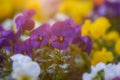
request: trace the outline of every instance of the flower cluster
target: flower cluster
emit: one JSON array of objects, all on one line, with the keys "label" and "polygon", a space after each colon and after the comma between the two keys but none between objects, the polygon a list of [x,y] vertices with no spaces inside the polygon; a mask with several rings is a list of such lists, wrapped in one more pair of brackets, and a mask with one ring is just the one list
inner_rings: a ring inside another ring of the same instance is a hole
[{"label": "flower cluster", "polygon": [[[73,60],[72,62],[74,63],[74,59],[77,58],[78,54],[76,54],[77,55],[73,57],[72,55],[74,55],[75,51],[78,51],[78,53],[85,53],[89,54],[87,55],[80,56],[84,58],[84,57],[89,55],[91,51],[92,47],[92,41],[90,37],[88,36],[82,36],[81,33],[81,26],[77,24],[76,25],[72,19],[67,19],[63,21],[60,21],[56,22],[52,25],[46,23],[39,25],[36,29],[35,25],[35,21],[31,18],[34,16],[35,12],[34,10],[27,10],[22,13],[16,16],[14,21],[16,25],[16,31],[14,30],[7,30],[3,28],[5,27],[1,25],[0,28],[0,53],[1,53],[0,57],[0,61],[2,66],[1,69],[7,68],[5,69],[13,72],[12,73],[11,77],[18,80],[36,80],[39,78],[45,78],[44,75],[45,74],[50,76],[51,75],[47,73],[50,73],[57,75],[55,71],[59,66],[59,70],[58,75],[68,72],[69,70],[65,72],[65,69],[68,69],[67,66],[73,63],[67,64]],[[41,65],[42,70],[41,72],[40,69],[39,65]],[[26,39],[22,39],[23,36],[28,36],[24,38]],[[50,78],[53,80],[54,80],[54,76]],[[43,62],[51,61],[46,64],[46,63]],[[41,73],[41,75],[39,77],[40,71]],[[78,50],[74,50],[76,49],[77,46]],[[30,60],[33,59],[34,61]],[[68,59],[72,58],[71,59],[71,60]],[[5,61],[6,59],[7,63]],[[47,64],[46,65],[46,66],[43,65]],[[36,69],[31,69],[34,68]],[[61,76],[60,79],[62,78]],[[9,64],[9,68],[8,66]],[[30,69],[30,73],[29,71]]]},{"label": "flower cluster", "polygon": [[[50,45],[52,48],[56,48],[60,50],[66,50],[68,47],[70,43],[76,44],[77,43],[82,49],[82,46],[84,46],[84,50],[89,54],[91,50],[92,47],[91,40],[88,36],[82,37],[81,34],[81,26],[77,25],[72,21],[74,20],[68,19],[64,21],[61,21],[57,22],[51,26],[49,24],[45,23],[39,26],[38,28],[34,29],[35,24],[33,20],[31,18],[34,14],[35,12],[32,10],[26,10],[28,11],[24,11],[23,14],[16,17],[15,21],[18,32],[16,33],[13,32],[15,31],[9,30],[7,31],[2,29],[3,27],[1,26],[1,36],[0,40],[1,44],[1,48],[6,47],[10,47],[11,43],[14,48],[14,52],[16,53],[20,53],[32,55],[32,49],[34,48],[36,49],[46,45]],[[20,37],[22,33],[23,35],[25,31],[31,31],[30,34],[30,38],[24,41],[18,40]],[[5,40],[7,40],[7,43],[5,43]],[[14,41],[15,39],[15,43]],[[4,40],[4,44],[3,42]],[[82,44],[84,45],[81,45]]]},{"label": "flower cluster", "polygon": [[89,73],[84,73],[83,76],[83,80],[120,80],[120,63],[116,64],[112,64],[112,63],[106,65],[103,63],[99,63],[95,66],[92,66],[91,68],[91,72]]}]

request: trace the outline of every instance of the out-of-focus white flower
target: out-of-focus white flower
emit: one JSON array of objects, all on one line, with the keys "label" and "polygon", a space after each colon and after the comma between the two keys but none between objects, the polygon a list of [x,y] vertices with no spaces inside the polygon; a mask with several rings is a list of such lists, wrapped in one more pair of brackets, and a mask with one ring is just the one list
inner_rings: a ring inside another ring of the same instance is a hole
[{"label": "out-of-focus white flower", "polygon": [[94,75],[90,73],[84,73],[83,76],[83,80],[92,80],[92,78],[96,75]]},{"label": "out-of-focus white flower", "polygon": [[5,20],[2,24],[4,28],[4,29],[9,30],[13,28],[13,21],[10,19],[6,19],[8,20]]},{"label": "out-of-focus white flower", "polygon": [[91,73],[84,73],[83,76],[83,80],[93,80],[93,79],[98,73],[98,72],[102,70],[104,73],[104,80],[120,80],[120,63],[116,64],[118,65],[114,64],[109,64],[105,65],[104,63],[100,63],[95,66],[92,66],[91,69]]},{"label": "out-of-focus white flower", "polygon": [[104,69],[106,66],[104,63],[101,62],[95,66],[92,66],[91,68],[93,74],[93,72],[96,73]]},{"label": "out-of-focus white flower", "polygon": [[37,21],[35,21],[35,25],[34,29],[35,29],[41,26],[43,24],[41,22]]},{"label": "out-of-focus white flower", "polygon": [[115,80],[113,79],[118,80],[114,78],[119,78],[120,80],[120,63],[116,65],[114,64],[108,64],[104,70],[105,74],[105,80]]},{"label": "out-of-focus white flower", "polygon": [[30,57],[22,55],[23,54],[17,54],[11,57],[11,58],[13,62],[13,64],[12,69],[13,67],[12,77],[16,80],[38,80],[38,77],[41,71],[39,64],[36,62],[32,61]]},{"label": "out-of-focus white flower", "polygon": [[63,21],[69,18],[67,15],[61,13],[57,13],[54,17],[56,19],[60,21]]},{"label": "out-of-focus white flower", "polygon": [[51,25],[51,26],[58,21],[63,21],[67,19],[69,19],[69,17],[61,13],[57,13],[53,18],[48,20],[47,23]]},{"label": "out-of-focus white flower", "polygon": [[99,71],[104,70],[105,66],[105,64],[101,62],[95,66],[91,66],[91,72],[89,73],[84,73],[83,76],[83,80],[91,80],[96,76]]},{"label": "out-of-focus white flower", "polygon": [[119,76],[120,78],[120,63],[118,63],[115,68],[116,70],[117,76]]}]

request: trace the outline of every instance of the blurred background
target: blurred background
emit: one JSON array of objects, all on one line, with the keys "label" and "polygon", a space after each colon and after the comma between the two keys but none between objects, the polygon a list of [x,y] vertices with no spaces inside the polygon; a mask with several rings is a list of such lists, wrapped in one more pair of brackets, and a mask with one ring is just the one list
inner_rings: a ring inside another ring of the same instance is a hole
[{"label": "blurred background", "polygon": [[76,23],[83,23],[86,18],[88,19],[89,18],[93,20],[100,16],[104,16],[108,18],[112,24],[112,26],[115,25],[115,26],[111,28],[118,30],[119,32],[120,30],[120,23],[119,25],[120,19],[120,0],[0,0],[0,22],[2,22],[9,18],[10,19],[12,19],[16,14],[21,12],[27,9],[34,9],[36,12],[36,16],[33,18],[36,19],[38,21],[42,22],[46,22],[48,20],[56,17],[57,19],[61,18],[70,17],[74,19]]}]

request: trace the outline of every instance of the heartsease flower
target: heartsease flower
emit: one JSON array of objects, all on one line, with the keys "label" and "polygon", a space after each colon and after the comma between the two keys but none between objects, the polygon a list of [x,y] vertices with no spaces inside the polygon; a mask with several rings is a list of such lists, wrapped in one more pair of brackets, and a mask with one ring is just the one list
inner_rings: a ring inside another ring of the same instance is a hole
[{"label": "heartsease flower", "polygon": [[35,24],[33,20],[31,18],[34,14],[35,13],[34,10],[26,10],[28,11],[24,11],[22,15],[17,16],[15,20],[16,26],[18,30],[23,30],[21,31],[26,30],[32,30],[33,29]]},{"label": "heartsease flower", "polygon": [[49,25],[48,24],[44,24],[42,25],[36,29],[32,31],[30,35],[31,43],[32,44],[34,48],[40,48],[38,47],[43,46],[47,44],[48,44],[49,41],[51,37],[51,29]]},{"label": "heartsease flower", "polygon": [[73,26],[71,22],[70,21],[72,20],[65,20],[67,21],[56,22],[52,27],[52,34],[53,32],[52,37],[52,44],[51,42],[52,46],[52,47],[57,48],[61,50],[63,50],[67,49],[69,44],[72,40],[74,37],[75,32],[75,28],[71,27]]},{"label": "heartsease flower", "polygon": [[79,36],[77,38],[76,36],[72,42],[73,44],[77,44],[82,50],[83,51],[87,52],[87,54],[91,54],[90,53],[92,49],[92,41],[90,37],[88,36],[83,36],[85,37]]},{"label": "heartsease flower", "polygon": [[25,40],[24,42],[16,43],[14,46],[14,52],[15,54],[19,53],[30,56],[31,58],[33,54],[32,48],[33,48],[31,44],[30,39]]}]

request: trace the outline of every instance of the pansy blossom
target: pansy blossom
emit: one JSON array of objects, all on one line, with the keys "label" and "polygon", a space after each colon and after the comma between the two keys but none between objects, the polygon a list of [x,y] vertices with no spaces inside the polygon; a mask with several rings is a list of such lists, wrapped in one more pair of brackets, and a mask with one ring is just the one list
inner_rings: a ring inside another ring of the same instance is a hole
[{"label": "pansy blossom", "polygon": [[40,26],[36,29],[31,32],[30,36],[31,40],[31,44],[32,44],[34,48],[40,48],[38,47],[43,46],[47,44],[48,44],[51,37],[51,29],[49,25],[48,24],[44,24]]}]

